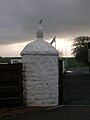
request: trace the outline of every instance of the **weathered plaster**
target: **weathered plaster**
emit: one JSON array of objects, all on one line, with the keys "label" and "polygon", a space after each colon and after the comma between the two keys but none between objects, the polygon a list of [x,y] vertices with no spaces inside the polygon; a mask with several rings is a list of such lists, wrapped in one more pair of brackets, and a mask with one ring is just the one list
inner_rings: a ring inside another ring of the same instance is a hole
[{"label": "weathered plaster", "polygon": [[43,40],[38,40],[26,46],[22,52],[21,53],[22,57],[23,69],[23,78],[24,76],[23,82],[24,96],[27,106],[57,106],[58,104],[58,53],[55,48],[50,45],[50,44]]}]

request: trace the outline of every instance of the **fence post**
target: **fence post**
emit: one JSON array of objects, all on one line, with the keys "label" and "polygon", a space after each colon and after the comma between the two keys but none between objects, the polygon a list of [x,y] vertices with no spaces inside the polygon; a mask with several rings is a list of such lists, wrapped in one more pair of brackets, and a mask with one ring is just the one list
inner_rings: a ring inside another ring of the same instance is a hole
[{"label": "fence post", "polygon": [[59,86],[58,91],[59,89],[59,97],[58,101],[59,99],[58,103],[59,105],[63,104],[63,60],[59,58],[58,60],[58,64],[59,74],[59,83],[58,81]]}]

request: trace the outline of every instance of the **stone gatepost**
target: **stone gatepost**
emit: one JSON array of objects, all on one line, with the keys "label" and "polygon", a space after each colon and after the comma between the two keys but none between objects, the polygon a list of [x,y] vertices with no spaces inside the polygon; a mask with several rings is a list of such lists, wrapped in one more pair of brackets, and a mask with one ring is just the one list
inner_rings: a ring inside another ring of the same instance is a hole
[{"label": "stone gatepost", "polygon": [[58,56],[59,54],[57,50],[50,44],[43,39],[42,40],[43,34],[43,32],[40,27],[37,33],[36,32],[37,39],[34,41],[30,43],[23,49],[21,53],[23,66],[23,93],[25,102],[27,106],[57,106],[58,104],[58,94],[59,96],[58,89],[59,88],[58,85],[59,74],[58,67]]}]

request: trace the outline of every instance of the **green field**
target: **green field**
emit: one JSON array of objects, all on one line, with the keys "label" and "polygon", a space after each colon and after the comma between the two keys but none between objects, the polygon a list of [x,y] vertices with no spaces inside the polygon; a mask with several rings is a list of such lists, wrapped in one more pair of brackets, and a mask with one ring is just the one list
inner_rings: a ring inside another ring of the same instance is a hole
[{"label": "green field", "polygon": [[68,58],[62,58],[65,62],[67,59],[67,68],[77,67],[84,66],[84,65],[80,63],[77,61],[76,61],[75,57],[72,57]]},{"label": "green field", "polygon": [[[83,64],[80,64],[80,63],[76,61],[74,57],[69,57],[71,58],[67,58],[67,68],[78,67],[83,66]],[[10,60],[13,59],[20,59],[22,57],[0,57],[0,63],[10,63]],[[65,61],[66,61],[66,58],[61,58]]]}]

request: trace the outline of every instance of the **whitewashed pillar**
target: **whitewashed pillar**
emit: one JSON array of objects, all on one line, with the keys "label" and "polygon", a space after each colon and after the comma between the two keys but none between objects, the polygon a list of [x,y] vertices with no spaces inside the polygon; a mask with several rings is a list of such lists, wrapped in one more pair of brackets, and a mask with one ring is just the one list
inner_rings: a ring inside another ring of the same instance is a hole
[{"label": "whitewashed pillar", "polygon": [[29,44],[23,49],[21,53],[23,66],[23,77],[24,75],[23,83],[23,87],[24,93],[23,91],[25,101],[27,106],[57,106],[58,104],[58,81],[59,77],[58,64],[58,57],[59,53],[58,52],[53,46],[42,39],[43,35],[43,33],[41,29],[40,28],[36,34],[37,38],[37,39]]}]

